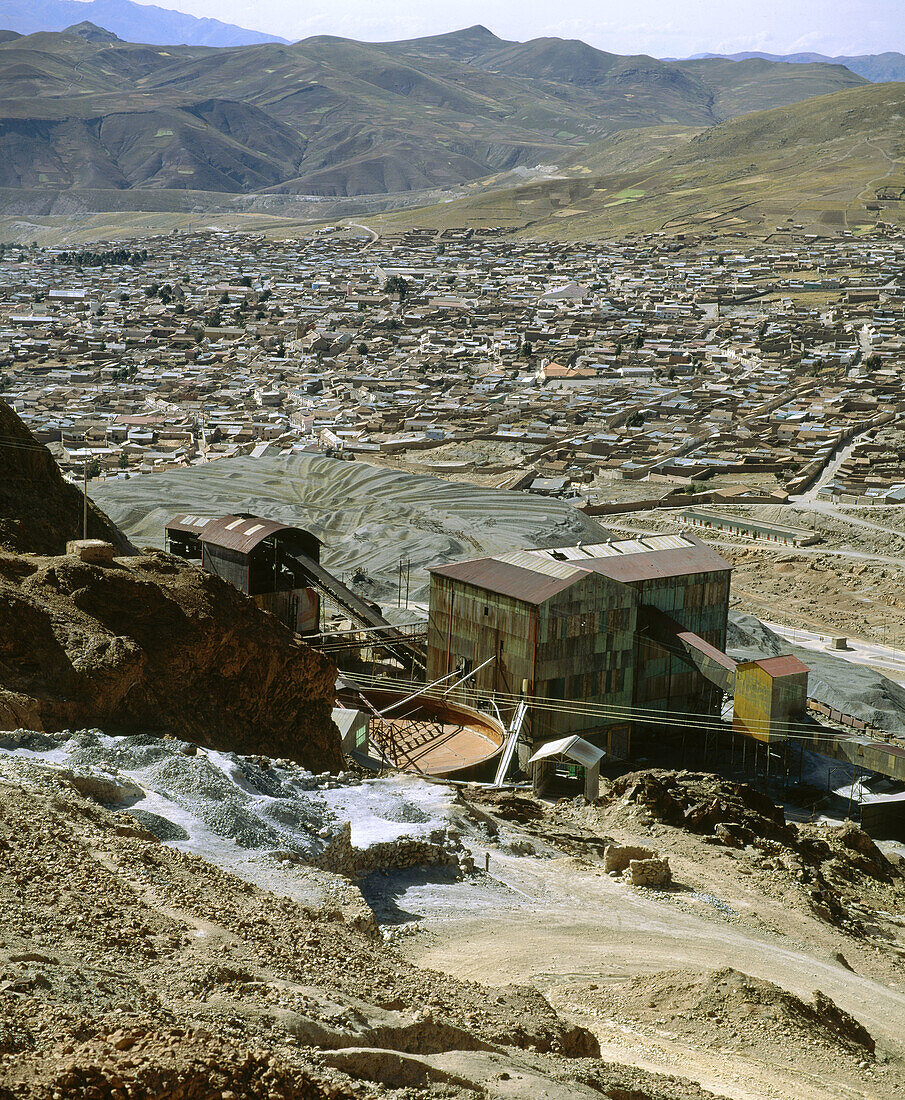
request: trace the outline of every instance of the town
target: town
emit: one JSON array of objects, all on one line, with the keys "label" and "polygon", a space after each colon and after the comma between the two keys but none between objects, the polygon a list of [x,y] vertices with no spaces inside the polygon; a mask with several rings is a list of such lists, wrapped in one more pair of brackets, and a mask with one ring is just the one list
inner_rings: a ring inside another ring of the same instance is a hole
[{"label": "town", "polygon": [[335,226],[286,242],[217,229],[94,246],[95,251],[4,245],[0,262],[0,392],[73,480],[129,477],[241,455],[263,456],[318,451],[490,486],[554,495],[601,514],[639,508],[639,501],[783,502],[836,460],[820,496],[849,503],[905,501],[905,470],[894,422],[902,408],[899,356],[905,339],[905,243],[895,236],[812,238],[789,225],[767,242],[738,246],[658,235],[580,244],[531,242],[493,230],[413,230],[383,239],[363,226]]}]

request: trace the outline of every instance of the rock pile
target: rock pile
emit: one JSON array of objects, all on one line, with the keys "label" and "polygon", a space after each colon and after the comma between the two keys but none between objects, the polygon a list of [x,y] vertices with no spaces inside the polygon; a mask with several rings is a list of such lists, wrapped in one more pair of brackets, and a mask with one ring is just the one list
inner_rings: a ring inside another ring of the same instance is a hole
[{"label": "rock pile", "polygon": [[755,837],[788,842],[794,839],[795,828],[786,824],[784,811],[767,796],[748,784],[724,780],[706,773],[674,772],[658,770],[648,770],[624,775],[613,782],[606,796],[608,801],[618,800],[639,805],[664,824],[681,827],[700,834],[713,834],[718,826],[729,826],[722,835],[736,837],[741,845]]},{"label": "rock pile", "polygon": [[620,1012],[637,1021],[650,1023],[675,1033],[705,1038],[710,1046],[731,1045],[762,1048],[771,1044],[820,1045],[827,1053],[849,1055],[859,1060],[872,1059],[876,1043],[863,1025],[817,989],[809,1002],[774,984],[727,967],[716,971],[668,970],[612,985],[595,995],[599,1002],[619,1006]]},{"label": "rock pile", "polygon": [[600,802],[603,821],[622,818],[634,814],[700,835],[707,842],[743,851],[761,871],[765,887],[770,877],[776,877],[776,888],[781,891],[793,886],[815,915],[849,933],[862,934],[866,928],[859,913],[863,905],[875,897],[880,908],[899,902],[905,907],[905,864],[885,856],[861,828],[848,821],[841,828],[818,825],[799,826],[786,822],[783,810],[755,788],[706,773],[654,770],[626,774],[613,782]]}]

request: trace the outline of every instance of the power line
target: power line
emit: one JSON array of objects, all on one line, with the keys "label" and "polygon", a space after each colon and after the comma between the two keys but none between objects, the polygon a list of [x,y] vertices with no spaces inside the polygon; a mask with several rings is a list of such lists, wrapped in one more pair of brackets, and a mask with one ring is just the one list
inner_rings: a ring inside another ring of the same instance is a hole
[{"label": "power line", "polygon": [[44,451],[50,453],[45,445],[39,444],[24,443],[19,441],[7,440],[0,439],[0,448],[11,449],[34,450]]},{"label": "power line", "polygon": [[[542,712],[557,713],[580,717],[598,718],[613,722],[633,720],[683,728],[692,725],[704,730],[728,731],[726,726],[718,717],[694,712],[635,707],[623,707],[613,704],[582,703],[553,700],[537,696],[523,696],[512,693],[485,692],[500,701],[514,705],[524,700],[532,709]],[[419,687],[418,682],[346,673],[344,675],[358,687],[386,690],[406,690],[410,687]],[[789,722],[784,733],[795,740],[810,741],[834,741],[838,739],[835,735],[819,733],[817,728],[805,723]],[[442,692],[423,692],[425,698],[449,700]]]}]

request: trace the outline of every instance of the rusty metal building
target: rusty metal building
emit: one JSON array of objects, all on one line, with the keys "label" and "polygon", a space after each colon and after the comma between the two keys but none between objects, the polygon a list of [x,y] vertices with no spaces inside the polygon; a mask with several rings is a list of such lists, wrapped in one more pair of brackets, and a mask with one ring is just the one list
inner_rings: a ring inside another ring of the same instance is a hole
[{"label": "rusty metal building", "polygon": [[[570,733],[582,734],[617,755],[617,744],[626,749],[630,720],[640,711],[714,713],[722,693],[687,657],[688,639],[696,640],[701,652],[718,653],[725,649],[731,565],[699,540],[685,534],[637,538],[593,545],[524,551],[432,568],[427,673],[436,679],[458,669],[465,673],[491,661],[474,676],[478,690],[532,696],[553,702],[598,704],[596,716],[571,707],[532,708],[528,744]],[[654,630],[649,620],[659,615]]]},{"label": "rusty metal building", "polygon": [[[638,601],[632,590],[590,570],[521,550],[506,555],[432,568],[428,636],[428,679],[437,679],[457,670],[463,675],[477,669],[472,682],[477,692],[536,695],[549,700],[579,700],[630,708],[632,697],[633,653]],[[531,743],[569,733],[604,735],[611,726],[625,723],[604,721],[599,717],[533,709],[527,734]]]},{"label": "rusty metal building", "polygon": [[166,546],[171,553],[200,563],[203,569],[227,581],[299,633],[317,631],[319,623],[319,596],[310,585],[310,574],[305,562],[319,562],[320,540],[310,532],[275,521],[248,515],[228,515],[220,518],[179,513],[166,524]]}]

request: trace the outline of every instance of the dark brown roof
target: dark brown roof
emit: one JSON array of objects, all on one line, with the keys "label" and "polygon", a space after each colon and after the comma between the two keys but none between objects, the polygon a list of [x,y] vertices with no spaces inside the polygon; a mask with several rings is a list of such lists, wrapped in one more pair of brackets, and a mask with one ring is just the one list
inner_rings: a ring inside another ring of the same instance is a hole
[{"label": "dark brown roof", "polygon": [[732,565],[704,544],[695,540],[696,544],[688,549],[666,549],[580,560],[582,566],[625,584],[640,581],[687,575],[731,571]]},{"label": "dark brown roof", "polygon": [[456,580],[536,606],[590,575],[590,571],[584,568],[584,562],[571,577],[555,577],[501,561],[491,557],[478,559],[431,568],[428,572]]},{"label": "dark brown roof", "polygon": [[196,535],[202,542],[247,554],[262,541],[277,532],[284,531],[302,534],[311,539],[317,539],[311,533],[290,525],[263,518],[231,515],[216,518],[191,514],[178,514],[166,524],[167,530]]}]

